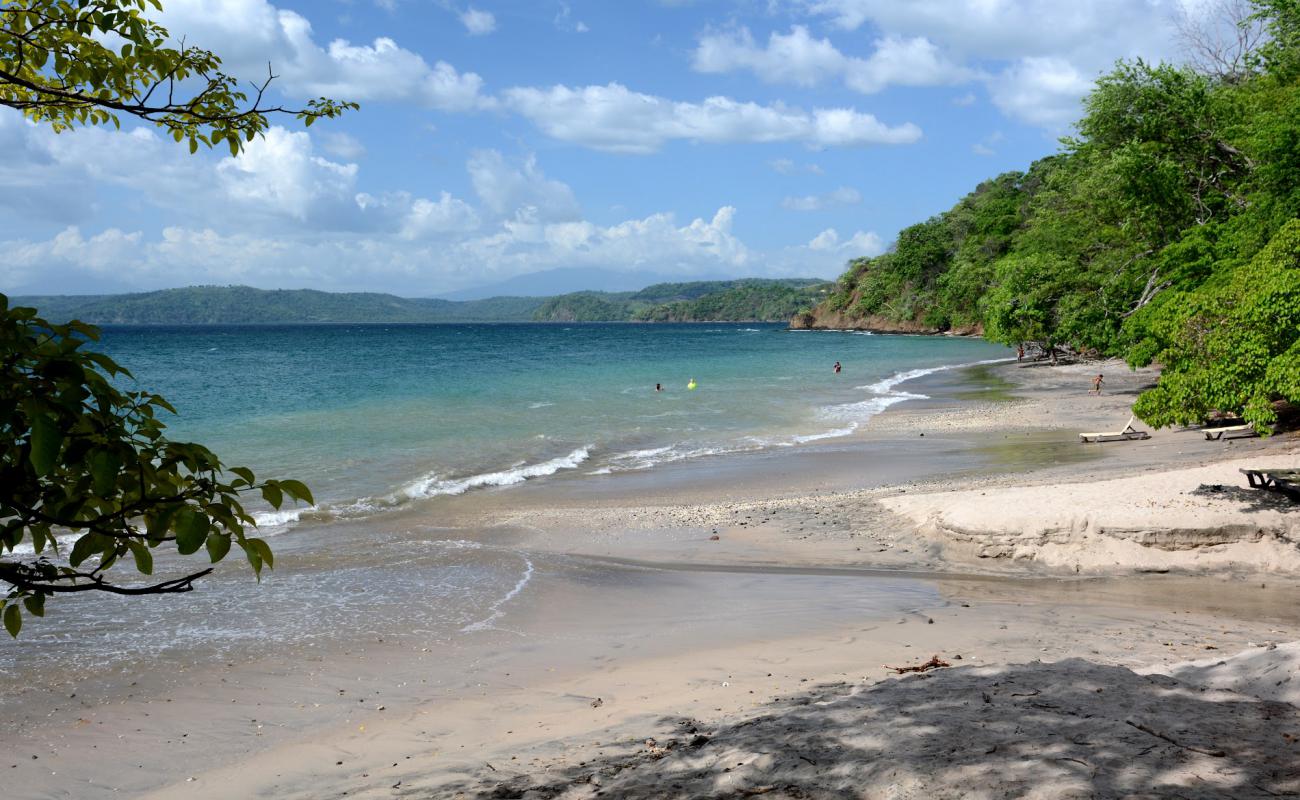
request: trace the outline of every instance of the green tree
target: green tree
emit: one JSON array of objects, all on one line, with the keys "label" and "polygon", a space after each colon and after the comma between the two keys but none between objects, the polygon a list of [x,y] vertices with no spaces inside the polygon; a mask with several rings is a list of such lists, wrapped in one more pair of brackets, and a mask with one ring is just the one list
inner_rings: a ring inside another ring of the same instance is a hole
[{"label": "green tree", "polygon": [[[308,488],[296,480],[258,480],[246,467],[226,467],[206,446],[169,440],[158,412],[175,412],[163,397],[143,391],[122,391],[113,381],[132,377],[110,358],[85,346],[99,338],[98,329],[78,322],[57,326],[37,317],[34,308],[9,307],[7,298],[0,294],[0,580],[11,587],[1,606],[5,628],[16,637],[22,625],[20,604],[37,617],[43,615],[46,597],[57,594],[98,591],[127,595],[164,594],[191,591],[194,581],[212,572],[210,567],[142,585],[110,582],[106,571],[129,555],[139,573],[153,575],[154,551],[165,544],[185,556],[204,549],[213,564],[226,556],[233,544],[241,549],[256,574],[273,565],[273,554],[264,540],[247,535],[256,523],[240,502],[240,495],[253,492],[278,509],[286,499],[314,502]],[[56,536],[67,533],[79,534],[68,553],[60,553]],[[14,549],[30,540],[32,557],[14,556]]]},{"label": "green tree", "polygon": [[[0,581],[11,587],[0,605],[0,616],[10,635],[17,636],[22,626],[22,608],[39,617],[49,595],[95,591],[129,595],[186,593],[211,567],[143,585],[113,583],[107,571],[129,554],[140,574],[153,574],[153,550],[168,542],[183,556],[204,548],[214,564],[237,544],[258,576],[274,559],[266,541],[246,534],[256,523],[239,502],[242,493],[256,492],[277,509],[288,498],[312,503],[310,491],[297,480],[258,480],[247,468],[227,468],[203,445],[168,441],[157,412],[173,410],[162,397],[144,392],[123,392],[112,381],[130,375],[108,357],[83,347],[99,337],[96,328],[75,322],[57,326],[37,317],[34,308],[10,308],[7,297],[0,295]],[[163,7],[158,0],[6,0],[0,8],[0,103],[60,132],[79,125],[121,124],[123,115],[154,124],[190,149],[224,143],[234,156],[269,126],[269,114],[290,114],[307,124],[357,108],[357,104],[318,97],[299,110],[262,103],[274,74],[245,90],[224,70],[219,56],[197,47],[170,44],[170,33],[146,15]],[[79,534],[65,558],[57,551],[60,532]],[[32,557],[15,556],[15,548],[30,539]]]},{"label": "green tree", "polygon": [[1149,323],[1165,346],[1153,357],[1163,365],[1160,383],[1140,397],[1134,409],[1144,419],[1156,425],[1199,423],[1215,410],[1238,414],[1261,430],[1276,421],[1275,402],[1281,399],[1300,404],[1300,219],[1287,224],[1266,248],[1246,264],[1191,291],[1172,293],[1153,306]]},{"label": "green tree", "polygon": [[265,94],[275,77],[270,71],[260,82],[241,88],[237,79],[223,71],[219,55],[181,42],[173,44],[168,30],[146,16],[150,10],[161,11],[161,0],[6,0],[0,10],[0,105],[18,109],[27,117],[62,131],[78,125],[120,124],[122,116],[135,117],[164,129],[178,142],[187,141],[190,151],[225,143],[233,156],[269,126],[269,114],[289,114],[309,125],[317,119],[335,117],[358,104],[320,97],[294,110],[280,105],[264,105]]}]

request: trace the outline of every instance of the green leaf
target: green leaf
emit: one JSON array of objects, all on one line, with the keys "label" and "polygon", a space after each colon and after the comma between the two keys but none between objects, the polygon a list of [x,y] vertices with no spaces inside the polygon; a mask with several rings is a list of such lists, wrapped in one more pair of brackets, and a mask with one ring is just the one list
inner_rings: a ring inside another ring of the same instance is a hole
[{"label": "green leaf", "polygon": [[150,575],[153,573],[153,562],[152,553],[147,546],[136,540],[128,540],[126,544],[133,556],[138,571],[143,574]]},{"label": "green leaf", "polygon": [[10,603],[5,606],[3,617],[4,626],[13,639],[18,636],[22,626],[22,620],[19,606],[15,603]]},{"label": "green leaf", "polygon": [[111,496],[116,486],[117,478],[121,468],[121,464],[116,454],[111,451],[103,450],[97,450],[91,456],[90,463],[93,485],[96,494],[104,497]]},{"label": "green leaf", "polygon": [[277,483],[273,481],[269,481],[262,486],[261,492],[264,499],[275,508],[279,509],[283,503],[283,494]]},{"label": "green leaf", "polygon": [[246,546],[253,548],[268,567],[274,567],[274,560],[272,551],[268,544],[262,539],[258,538],[250,538],[246,540]]},{"label": "green leaf", "polygon": [[307,486],[299,481],[291,479],[285,479],[278,481],[279,486],[294,499],[304,501],[309,504],[314,504],[313,496]]},{"label": "green leaf", "polygon": [[95,533],[86,533],[75,542],[69,557],[69,564],[74,568],[79,566],[89,557],[102,549],[102,537]]},{"label": "green leaf", "polygon": [[209,530],[209,521],[206,515],[188,507],[182,509],[177,513],[174,527],[178,551],[182,555],[188,555],[193,553],[203,546]]},{"label": "green leaf", "polygon": [[211,562],[214,563],[221,561],[227,554],[231,546],[231,540],[229,535],[213,531],[207,537],[206,542],[206,546]]},{"label": "green leaf", "polygon": [[54,468],[63,440],[63,434],[55,421],[43,414],[37,414],[32,418],[30,443],[31,447],[30,461],[37,476],[44,477]]},{"label": "green leaf", "polygon": [[45,595],[39,594],[35,594],[24,598],[24,605],[31,614],[37,617],[44,617],[44,611]]},{"label": "green leaf", "polygon": [[230,467],[229,471],[243,479],[250,485],[255,482],[255,476],[251,469],[244,467]]}]

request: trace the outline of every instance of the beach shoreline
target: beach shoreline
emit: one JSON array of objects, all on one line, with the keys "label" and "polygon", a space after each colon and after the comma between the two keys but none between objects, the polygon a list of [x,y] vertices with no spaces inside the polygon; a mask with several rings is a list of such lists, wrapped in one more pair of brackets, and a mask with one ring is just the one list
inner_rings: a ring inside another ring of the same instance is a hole
[{"label": "beach shoreline", "polygon": [[[927,375],[905,386],[920,398],[889,407],[852,436],[796,447],[704,459],[606,476],[568,476],[457,496],[437,508],[402,511],[381,523],[397,529],[440,531],[530,556],[526,583],[470,641],[451,644],[398,635],[379,639],[363,632],[309,655],[270,652],[243,662],[195,664],[173,681],[106,677],[94,702],[66,697],[68,686],[30,690],[16,717],[28,734],[7,775],[15,797],[147,796],[485,796],[501,785],[542,785],[545,775],[568,775],[574,792],[580,763],[646,752],[646,738],[669,739],[674,719],[711,732],[763,715],[821,683],[865,688],[888,675],[879,664],[915,664],[937,654],[979,666],[1072,659],[1124,669],[1174,663],[1294,637],[1300,591],[1280,533],[1268,558],[1248,558],[1263,549],[1259,539],[1158,547],[1163,561],[1074,562],[1020,540],[1005,557],[974,554],[951,531],[982,535],[967,519],[942,519],[947,496],[995,498],[981,512],[991,530],[1000,530],[992,511],[1035,513],[1027,500],[1056,486],[1104,486],[1102,499],[1132,482],[1154,504],[1152,474],[1178,473],[1209,481],[1246,463],[1295,460],[1294,438],[1207,442],[1195,431],[1156,431],[1148,442],[1081,445],[1076,432],[1122,425],[1134,396],[1154,374],[1114,372],[1102,397],[1086,396],[1092,364],[1053,368],[1012,364]],[[1195,499],[1239,516],[1256,495],[1235,493]],[[1294,529],[1294,512],[1264,507],[1250,518]],[[1090,519],[1080,530],[1104,538],[1109,522]],[[1198,559],[1193,554],[1236,547],[1228,559]],[[1094,541],[1046,542],[1084,552]]]}]

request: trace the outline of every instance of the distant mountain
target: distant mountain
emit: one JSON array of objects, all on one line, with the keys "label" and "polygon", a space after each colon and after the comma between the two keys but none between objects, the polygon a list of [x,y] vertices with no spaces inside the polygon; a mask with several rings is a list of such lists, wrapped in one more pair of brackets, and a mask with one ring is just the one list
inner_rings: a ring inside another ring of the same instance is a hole
[{"label": "distant mountain", "polygon": [[11,298],[11,305],[35,306],[45,318],[58,322],[76,318],[89,323],[162,325],[227,324],[382,323],[636,321],[784,321],[822,301],[831,287],[827,282],[808,279],[762,280],[759,279],[656,284],[636,291],[618,292],[582,291],[551,297],[500,296],[462,302],[438,298],[412,299],[377,293],[332,293],[313,290],[264,290],[241,286],[199,286],[123,295],[24,296]]},{"label": "distant mountain", "polygon": [[651,284],[672,281],[675,277],[651,272],[626,272],[597,268],[560,268],[515,276],[501,282],[439,295],[440,299],[457,300],[475,300],[498,296],[552,297],[558,295],[582,291],[615,292],[635,291]]},{"label": "distant mountain", "polygon": [[411,299],[376,293],[334,293],[312,290],[264,290],[243,286],[196,286],[135,294],[83,296],[32,296],[11,298],[11,304],[36,306],[46,318],[59,321],[74,318],[97,324],[176,324],[387,323],[502,321],[529,321],[543,299],[500,297],[465,303],[439,299]]},{"label": "distant mountain", "polygon": [[740,321],[785,321],[822,301],[833,287],[829,282],[814,279],[740,280],[658,284],[633,292],[614,293],[594,292],[578,292],[547,299],[534,313],[534,319],[541,321],[593,321],[616,320],[649,322]]}]

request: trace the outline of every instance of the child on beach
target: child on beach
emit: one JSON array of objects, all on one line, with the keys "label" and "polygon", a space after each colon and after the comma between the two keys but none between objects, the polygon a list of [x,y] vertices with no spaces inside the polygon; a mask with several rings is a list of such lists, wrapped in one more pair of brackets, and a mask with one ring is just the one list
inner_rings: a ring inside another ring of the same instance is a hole
[{"label": "child on beach", "polygon": [[1098,374],[1093,380],[1093,387],[1089,393],[1092,394],[1100,395],[1102,390],[1103,378],[1103,374]]}]

